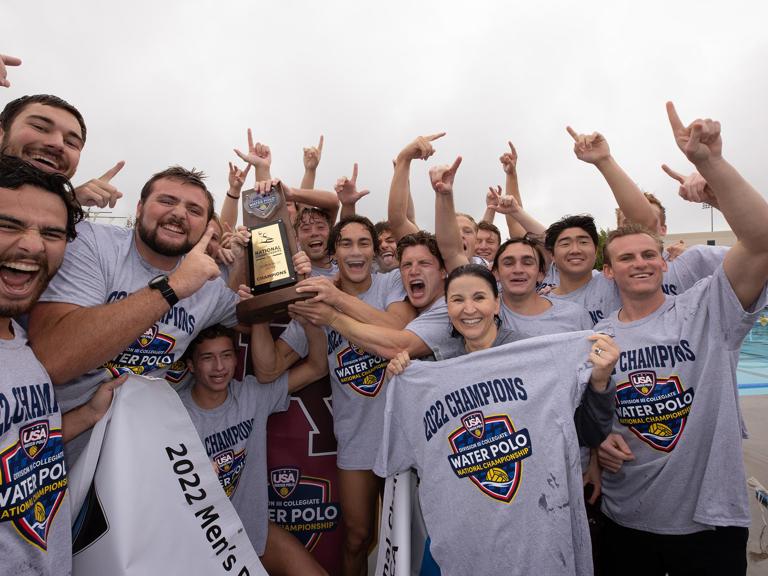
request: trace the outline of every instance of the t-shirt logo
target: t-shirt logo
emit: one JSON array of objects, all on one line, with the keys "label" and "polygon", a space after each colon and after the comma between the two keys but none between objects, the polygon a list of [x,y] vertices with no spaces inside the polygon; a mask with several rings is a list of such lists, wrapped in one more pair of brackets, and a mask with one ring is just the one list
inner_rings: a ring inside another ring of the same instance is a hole
[{"label": "t-shirt logo", "polygon": [[349,384],[354,391],[364,396],[371,397],[377,396],[383,386],[383,379],[388,360],[371,354],[360,348],[350,345],[337,354],[337,366],[334,370],[336,377],[342,385]]},{"label": "t-shirt logo", "polygon": [[147,330],[122,352],[102,366],[110,372],[111,376],[116,378],[122,374],[129,373],[140,375],[144,375],[156,370],[165,370],[174,363],[175,359],[174,349],[176,342],[175,338],[160,331],[157,323]]},{"label": "t-shirt logo", "polygon": [[212,459],[215,466],[215,470],[221,484],[227,496],[231,498],[234,494],[237,488],[245,466],[247,452],[243,450],[236,452],[230,449],[216,454]]},{"label": "t-shirt logo", "polygon": [[485,416],[480,410],[466,415],[462,419],[462,426],[450,434],[448,439],[453,453],[448,456],[449,464],[458,478],[468,478],[484,493],[492,498],[507,503],[513,500],[518,490],[522,477],[522,461],[532,455],[532,445],[528,429],[516,430],[508,415],[504,414],[500,415]]},{"label": "t-shirt logo", "polygon": [[616,399],[617,406],[616,411],[619,423],[627,427],[642,441],[656,450],[667,452],[671,452],[678,442],[684,430],[694,397],[694,390],[690,388],[684,390],[678,376],[660,377],[652,369],[629,373],[627,381],[617,386]]},{"label": "t-shirt logo", "polygon": [[294,491],[299,481],[300,474],[298,468],[285,467],[287,468],[283,468],[273,469],[270,473],[270,482],[272,487],[279,496],[284,499],[289,497]]},{"label": "t-shirt logo", "polygon": [[48,421],[44,420],[32,423],[19,429],[19,440],[0,454],[0,523],[11,522],[25,540],[43,550],[47,550],[47,541],[50,528],[64,498],[68,482],[63,450],[63,444],[60,430],[50,430]]}]

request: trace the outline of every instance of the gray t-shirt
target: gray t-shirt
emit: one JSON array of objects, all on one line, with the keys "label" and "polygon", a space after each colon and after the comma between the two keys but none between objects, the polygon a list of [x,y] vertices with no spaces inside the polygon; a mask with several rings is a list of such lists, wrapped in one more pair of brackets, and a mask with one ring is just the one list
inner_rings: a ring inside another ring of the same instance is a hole
[{"label": "gray t-shirt", "polygon": [[582,332],[527,339],[440,362],[415,362],[388,384],[384,432],[374,472],[383,477],[415,467],[421,480],[419,491],[421,506],[431,541],[431,551],[444,576],[474,574],[592,574],[591,547],[583,500],[581,472],[573,414],[591,375],[591,366],[585,362],[589,349],[588,333]]},{"label": "gray t-shirt", "polygon": [[521,315],[507,307],[502,298],[500,316],[504,327],[529,336],[535,336],[592,329],[593,324],[589,315],[585,309],[577,304],[563,299],[552,298],[545,296],[544,298],[552,304],[548,309],[538,315]]},{"label": "gray t-shirt", "polygon": [[67,492],[68,480],[63,448],[61,415],[50,378],[27,344],[26,334],[16,322],[11,322],[15,337],[9,340],[0,339],[0,463],[0,559],[2,573],[17,576],[65,576],[71,574],[72,556],[70,499]]},{"label": "gray t-shirt", "polygon": [[[663,292],[670,295],[681,294],[690,288],[699,280],[711,275],[722,262],[728,249],[724,247],[700,246],[694,246],[687,250],[668,265],[668,270],[664,275],[662,285]],[[589,314],[594,324],[606,318],[621,307],[621,301],[618,289],[613,281],[605,277],[601,272],[593,271],[591,280],[583,286],[565,295],[549,294],[552,299],[560,299],[570,301],[583,306]]]},{"label": "gray t-shirt", "polygon": [[[348,342],[344,336],[326,325],[325,330],[328,341],[328,353],[329,375],[331,383],[335,434],[337,439],[337,467],[349,470],[372,470],[383,423],[384,396],[382,392],[385,371],[388,360],[368,352]],[[399,269],[385,274],[373,274],[370,288],[357,297],[373,307],[384,311],[390,304],[403,300],[405,296]],[[307,356],[308,347],[303,329],[292,321],[280,337],[301,357]]]},{"label": "gray t-shirt", "polygon": [[422,312],[404,328],[415,334],[431,349],[435,360],[441,360],[456,356],[461,352],[462,346],[460,339],[452,336],[452,327],[448,315],[445,297],[441,296],[435,302]]},{"label": "gray t-shirt", "polygon": [[287,410],[290,402],[287,385],[288,376],[286,372],[273,383],[263,384],[251,376],[246,376],[242,382],[234,380],[228,385],[228,396],[224,403],[214,409],[204,409],[198,406],[190,394],[195,381],[178,391],[180,398],[187,409],[223,488],[239,515],[253,547],[260,556],[264,553],[268,528],[267,463],[266,430],[267,420],[270,414]]},{"label": "gray t-shirt", "polygon": [[[238,301],[237,295],[229,289],[221,278],[208,282],[192,296],[181,300],[122,352],[99,368],[92,370],[56,389],[64,413],[87,402],[100,383],[128,372],[156,377],[165,376],[172,384],[184,378],[186,367],[181,360],[186,347],[202,329],[218,322],[232,327],[236,324],[235,307]],[[41,302],[63,302],[85,307],[99,306],[118,301],[145,287],[153,277],[168,273],[151,266],[141,257],[136,248],[132,229],[82,222],[78,226],[78,236],[67,248],[62,266],[40,299]],[[67,444],[67,457],[72,463],[88,441],[89,434],[83,434]],[[77,341],[61,345],[77,346]]]},{"label": "gray t-shirt", "polygon": [[330,267],[323,267],[312,265],[310,275],[311,277],[320,276],[327,277],[332,279],[336,277],[338,272],[338,267],[335,262],[331,262]]},{"label": "gray t-shirt", "polygon": [[750,518],[742,453],[735,371],[732,359],[765,303],[765,291],[749,312],[743,310],[721,266],[713,276],[702,280],[680,296],[668,296],[660,308],[645,318],[634,322],[619,322],[616,313],[597,327],[613,330],[621,351],[615,374],[617,385],[614,431],[622,434],[635,456],[634,460],[625,463],[617,474],[603,473],[603,511],[617,523],[635,529],[664,534],[686,534],[717,526],[750,526]]}]

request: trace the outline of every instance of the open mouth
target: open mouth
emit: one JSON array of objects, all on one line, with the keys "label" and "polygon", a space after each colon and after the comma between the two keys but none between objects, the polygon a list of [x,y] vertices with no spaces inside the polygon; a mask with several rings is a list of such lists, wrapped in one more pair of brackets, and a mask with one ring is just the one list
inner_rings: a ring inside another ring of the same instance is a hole
[{"label": "open mouth", "polygon": [[34,165],[44,171],[49,172],[53,171],[57,172],[62,171],[60,164],[60,158],[54,155],[36,152],[28,155],[27,160]]},{"label": "open mouth", "polygon": [[310,241],[308,244],[308,248],[312,250],[318,250],[323,249],[324,245],[324,243],[320,240],[316,240],[318,241]]},{"label": "open mouth", "polygon": [[482,322],[482,318],[466,318],[460,320],[461,324],[465,326],[472,327],[476,326]]},{"label": "open mouth", "polygon": [[39,264],[20,262],[7,262],[0,266],[0,277],[7,291],[13,294],[17,294],[22,295],[28,292],[33,282],[37,278],[41,268]]},{"label": "open mouth", "polygon": [[162,229],[176,235],[185,235],[186,233],[185,227],[177,223],[165,223],[161,225]]},{"label": "open mouth", "polygon": [[653,275],[652,274],[647,272],[642,273],[631,274],[630,276],[631,278],[640,279],[645,279],[649,278]]},{"label": "open mouth", "polygon": [[346,260],[346,264],[349,269],[353,271],[364,271],[366,262],[363,260],[357,261],[359,260]]},{"label": "open mouth", "polygon": [[411,293],[414,298],[418,298],[423,297],[426,293],[426,286],[423,280],[416,279],[409,282],[409,288]]}]

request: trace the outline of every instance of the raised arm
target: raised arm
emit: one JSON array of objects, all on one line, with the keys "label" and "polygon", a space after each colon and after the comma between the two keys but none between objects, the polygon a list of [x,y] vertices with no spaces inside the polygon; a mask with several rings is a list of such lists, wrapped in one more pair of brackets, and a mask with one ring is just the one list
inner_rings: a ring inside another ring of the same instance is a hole
[{"label": "raised arm", "polygon": [[327,339],[324,331],[299,316],[294,317],[303,326],[308,342],[308,357],[290,370],[288,376],[288,393],[293,393],[316,381],[328,373],[327,348]]},{"label": "raised arm", "polygon": [[453,187],[455,175],[463,159],[459,156],[451,166],[436,166],[429,169],[430,180],[435,194],[435,234],[439,249],[444,261],[447,274],[459,266],[469,263],[469,259],[466,254],[456,218],[453,193]]},{"label": "raised arm", "polygon": [[320,138],[317,147],[303,148],[303,162],[305,171],[300,186],[303,189],[315,189],[315,183],[317,168],[321,159],[324,141],[324,136],[320,134]]},{"label": "raised arm", "polygon": [[[505,194],[512,197],[522,209],[523,204],[520,193],[517,169],[517,165],[518,155],[512,142],[508,141],[510,151],[503,154],[499,158],[506,176],[505,181]],[[508,229],[509,237],[519,237],[524,236],[527,230],[510,214],[504,214]]]},{"label": "raised arm", "polygon": [[[163,315],[169,311],[169,305],[159,290],[146,287],[120,300],[94,307],[86,307],[65,303],[41,302],[34,307],[29,317],[29,341],[36,355],[46,368],[54,384],[62,384],[102,365],[122,351]],[[208,228],[196,246],[188,253],[179,266],[169,277],[169,284],[180,300],[192,295],[208,281],[219,276],[219,267],[211,257],[206,254],[206,249],[215,228],[210,223]]]},{"label": "raised arm", "polygon": [[229,187],[224,199],[221,210],[220,219],[223,227],[229,226],[233,231],[236,228],[239,216],[241,191],[252,165],[249,163],[243,171],[229,161],[229,170],[228,181]]},{"label": "raised arm", "polygon": [[79,186],[75,190],[75,196],[82,206],[96,206],[100,208],[114,208],[117,202],[123,195],[115,186],[111,184],[111,180],[121,171],[125,164],[125,161],[120,161],[98,178],[92,179],[85,183]]},{"label": "raised arm", "polygon": [[672,103],[667,102],[667,112],[676,142],[680,148],[708,183],[724,216],[738,239],[737,244],[729,250],[723,263],[724,270],[735,293],[744,308],[749,308],[760,294],[768,278],[768,204],[763,196],[752,187],[722,156],[722,144],[719,122],[699,119],[687,126],[683,125]]},{"label": "raised arm", "polygon": [[591,134],[578,134],[568,125],[567,130],[574,140],[574,152],[577,158],[596,167],[606,180],[615,198],[620,209],[628,220],[645,226],[655,231],[659,225],[657,218],[650,203],[634,181],[628,176],[611,155],[608,143],[602,134],[595,132]]},{"label": "raised arm", "polygon": [[341,204],[341,219],[355,215],[356,211],[355,207],[357,202],[362,198],[368,195],[370,191],[366,189],[358,191],[356,185],[358,174],[358,163],[353,164],[352,178],[342,177],[338,179],[335,188],[338,199]]},{"label": "raised arm", "polygon": [[237,149],[233,150],[241,159],[254,167],[256,181],[265,181],[271,179],[270,171],[272,158],[269,146],[258,142],[254,144],[251,129],[247,129],[248,147],[248,152],[244,153]]},{"label": "raised arm", "polygon": [[335,192],[313,189],[303,189],[289,188],[283,184],[286,195],[286,199],[303,205],[316,207],[325,210],[329,215],[332,223],[335,221],[339,210],[339,199]]},{"label": "raised arm", "polygon": [[404,236],[418,231],[417,225],[408,218],[410,198],[410,186],[409,179],[411,162],[416,159],[425,160],[434,154],[433,142],[446,134],[443,132],[426,136],[419,136],[405,147],[398,155],[395,161],[395,167],[388,200],[388,222],[397,241]]}]

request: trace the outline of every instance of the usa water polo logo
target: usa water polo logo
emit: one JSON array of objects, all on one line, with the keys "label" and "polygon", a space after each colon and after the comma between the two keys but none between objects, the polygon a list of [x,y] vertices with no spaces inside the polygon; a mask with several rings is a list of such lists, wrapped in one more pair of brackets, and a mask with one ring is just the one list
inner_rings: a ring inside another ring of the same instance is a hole
[{"label": "usa water polo logo", "polygon": [[176,341],[173,337],[159,331],[157,324],[155,324],[141,335],[121,353],[103,366],[114,378],[126,373],[141,375],[149,373],[155,370],[165,370],[175,362],[175,356],[173,352]]},{"label": "usa water polo logo", "polygon": [[270,483],[274,491],[283,499],[288,498],[294,491],[299,481],[300,473],[298,468],[280,468],[270,471]]},{"label": "usa water polo logo", "polygon": [[480,410],[466,415],[462,418],[462,426],[453,432],[448,439],[453,453],[448,456],[449,464],[458,478],[468,478],[485,494],[497,500],[507,503],[511,502],[517,493],[522,477],[523,460],[532,455],[532,445],[528,430],[524,428],[517,431],[507,415],[485,416]]},{"label": "usa water polo logo", "polygon": [[0,522],[11,522],[25,540],[43,550],[47,550],[47,541],[50,528],[64,498],[68,481],[64,459],[61,430],[50,430],[47,421],[39,421],[21,428],[19,432],[19,440],[0,455]]},{"label": "usa water polo logo", "polygon": [[231,498],[234,494],[237,488],[245,466],[246,454],[245,450],[238,451],[226,450],[217,454],[213,458],[217,475],[222,486],[227,496]]},{"label": "usa water polo logo", "polygon": [[372,397],[377,396],[381,389],[388,360],[371,354],[358,347],[350,345],[337,354],[337,366],[334,370],[336,376],[341,384],[347,384],[355,391],[363,396]]},{"label": "usa water polo logo", "polygon": [[337,502],[330,502],[331,484],[329,480],[301,475],[300,469],[293,467],[283,467],[270,470],[269,495],[269,519],[298,538],[310,552],[316,545],[322,534],[337,528],[340,517],[340,508]]},{"label": "usa water polo logo", "polygon": [[630,373],[627,381],[617,386],[616,397],[616,411],[619,423],[627,427],[642,441],[658,451],[671,452],[678,442],[685,428],[688,416],[691,410],[695,391],[691,388],[684,390],[678,376],[663,378],[658,377],[655,371],[646,370]]},{"label": "usa water polo logo", "polygon": [[269,218],[279,205],[279,198],[276,191],[273,187],[268,193],[263,195],[255,192],[249,195],[247,199],[246,209],[250,213],[262,218]]}]

